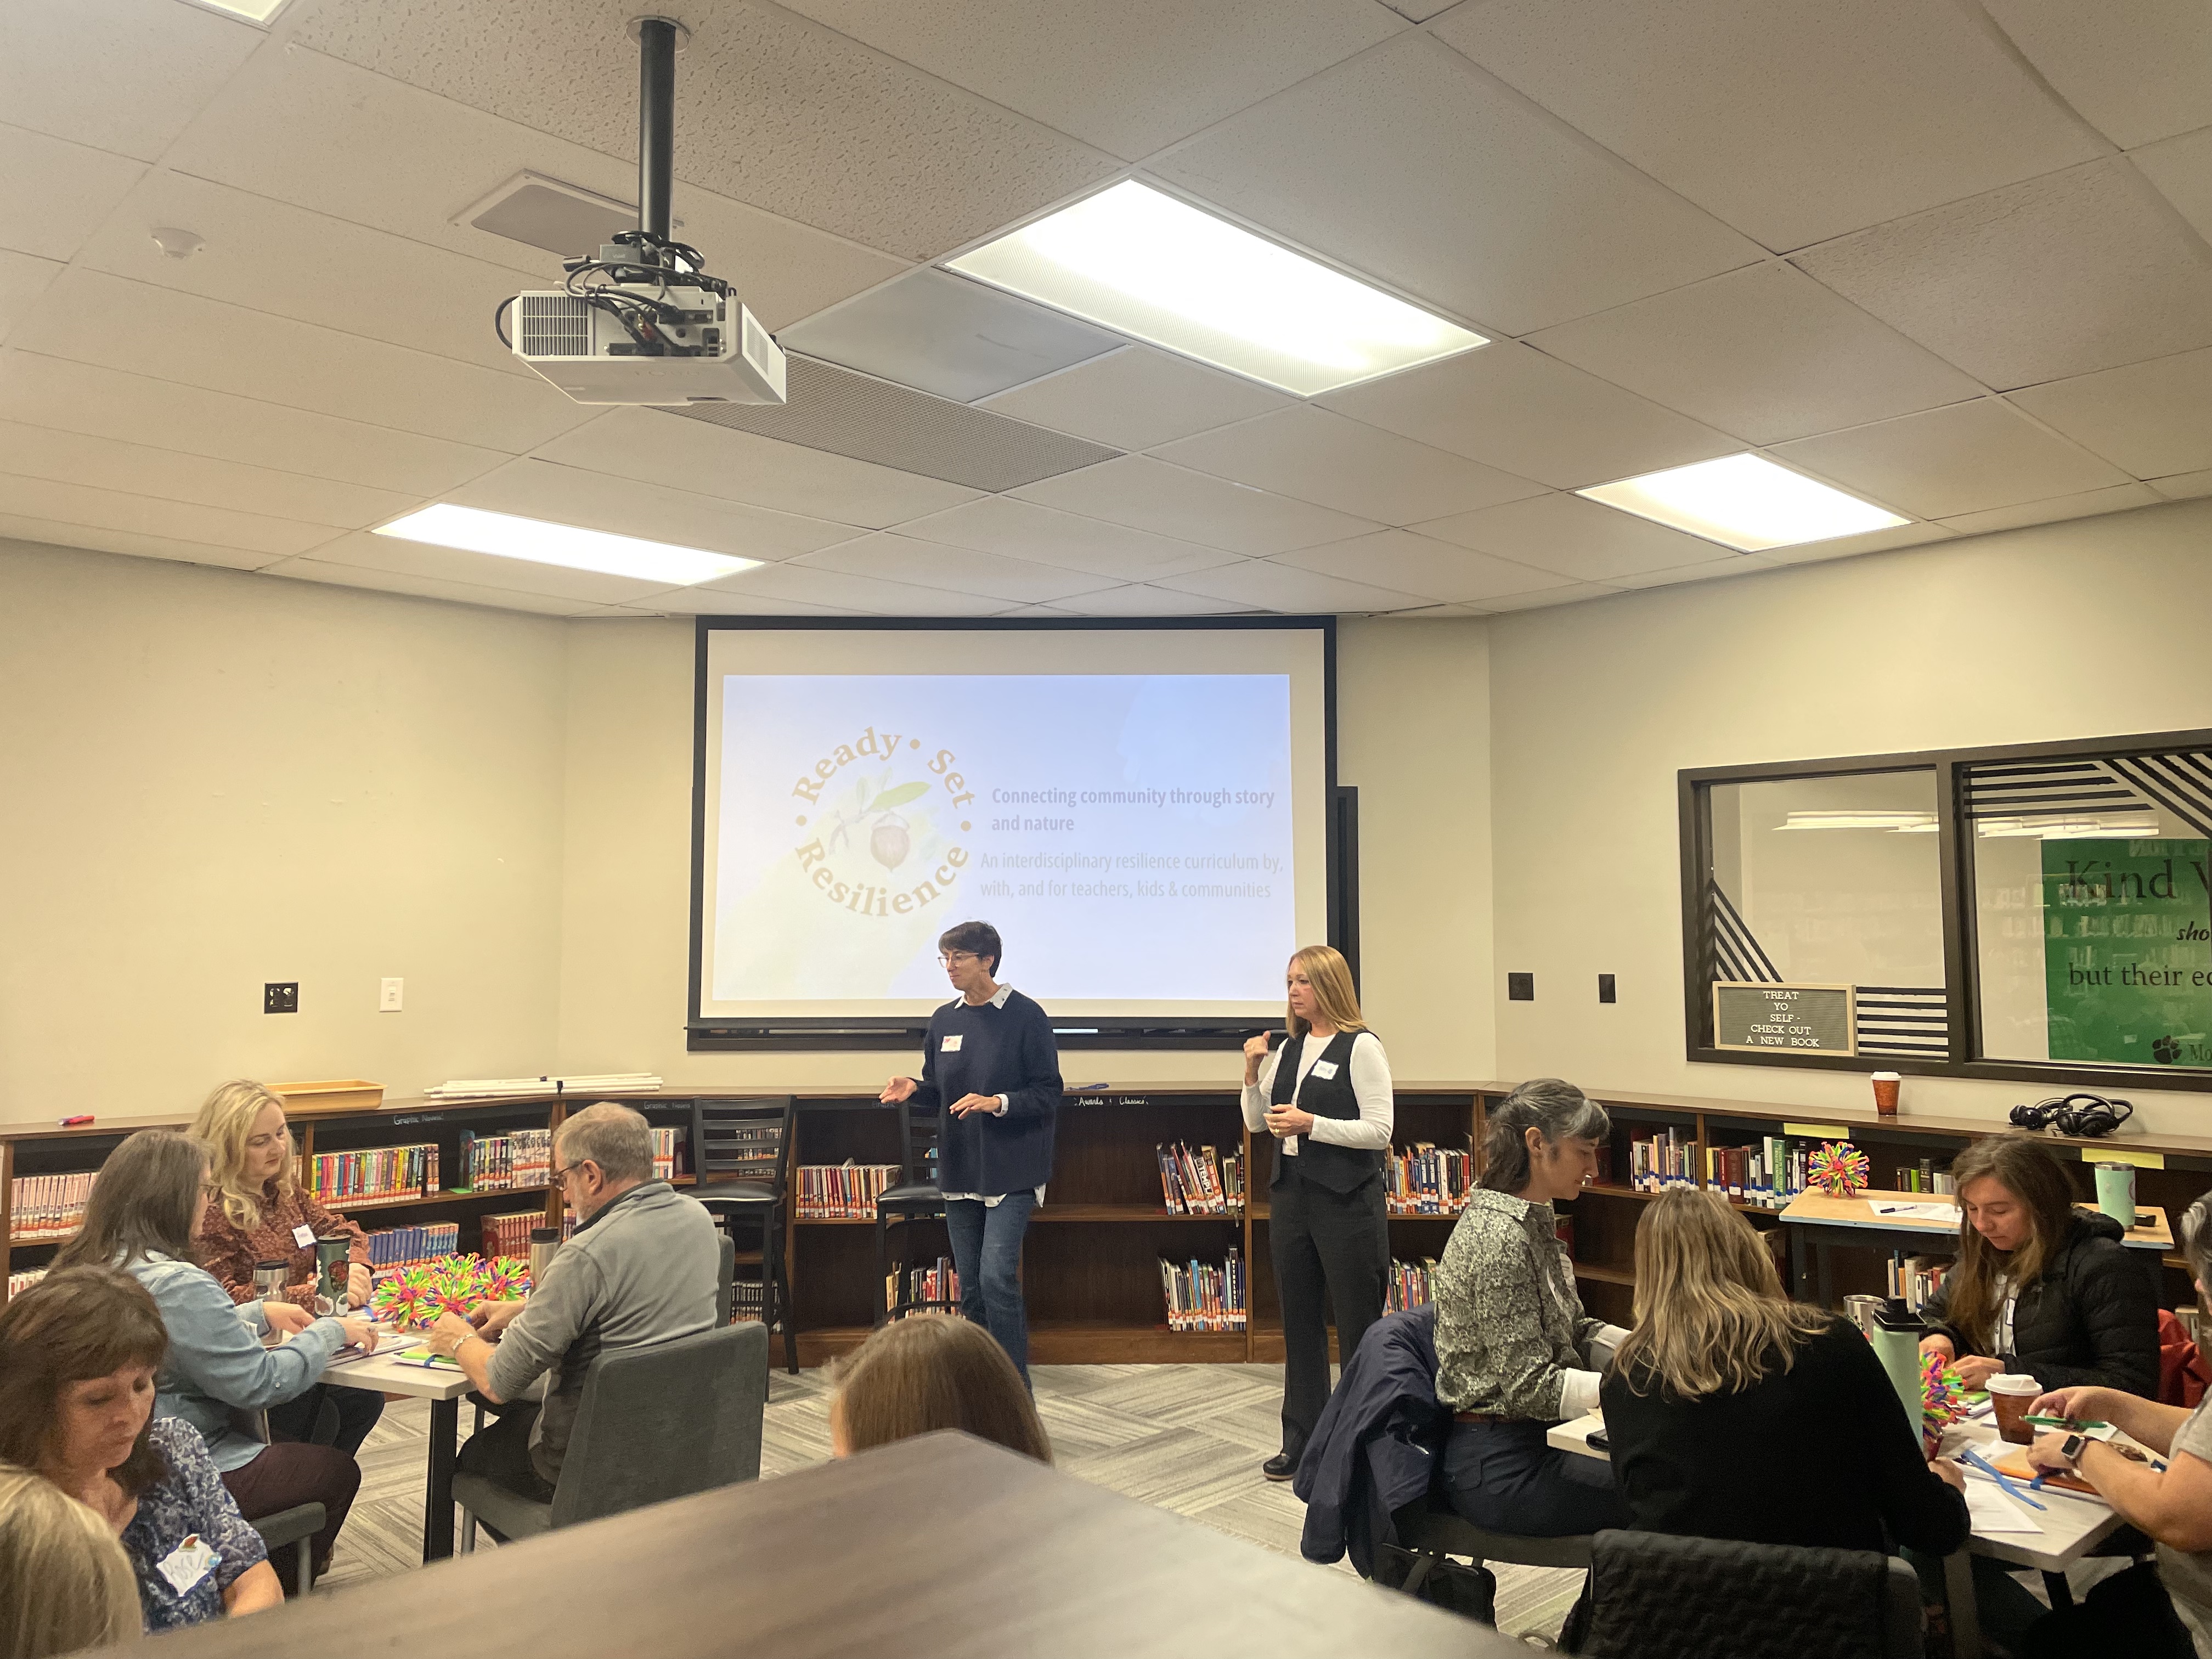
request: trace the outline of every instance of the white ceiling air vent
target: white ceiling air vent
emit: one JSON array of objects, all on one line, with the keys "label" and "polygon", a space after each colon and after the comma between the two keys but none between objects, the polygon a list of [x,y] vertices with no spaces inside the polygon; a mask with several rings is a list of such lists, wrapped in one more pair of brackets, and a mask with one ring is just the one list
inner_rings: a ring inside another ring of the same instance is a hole
[{"label": "white ceiling air vent", "polygon": [[[595,253],[617,232],[636,229],[639,220],[635,206],[526,169],[453,216],[453,222],[568,258]],[[684,222],[678,217],[672,224],[679,228]]]},{"label": "white ceiling air vent", "polygon": [[1004,491],[1115,458],[1123,452],[824,363],[793,353],[787,359],[788,402],[783,405],[701,404],[665,411],[990,492]]}]

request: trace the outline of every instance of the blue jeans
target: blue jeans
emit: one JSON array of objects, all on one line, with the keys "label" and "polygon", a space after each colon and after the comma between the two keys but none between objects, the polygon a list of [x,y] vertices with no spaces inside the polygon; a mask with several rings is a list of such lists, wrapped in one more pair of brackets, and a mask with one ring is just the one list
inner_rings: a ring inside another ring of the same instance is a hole
[{"label": "blue jeans", "polygon": [[1462,1517],[1487,1530],[1523,1537],[1575,1536],[1633,1525],[1626,1501],[1618,1493],[1609,1462],[1560,1451],[1547,1444],[1544,1422],[1516,1420],[1498,1423],[1459,1423],[1453,1427],[1443,1455],[1443,1481],[1451,1505]]},{"label": "blue jeans", "polygon": [[1024,1234],[1036,1200],[1033,1190],[1008,1194],[991,1206],[978,1200],[947,1199],[946,1224],[960,1287],[963,1316],[987,1328],[1011,1358],[1026,1385],[1028,1380],[1025,1306],[1018,1273]]}]

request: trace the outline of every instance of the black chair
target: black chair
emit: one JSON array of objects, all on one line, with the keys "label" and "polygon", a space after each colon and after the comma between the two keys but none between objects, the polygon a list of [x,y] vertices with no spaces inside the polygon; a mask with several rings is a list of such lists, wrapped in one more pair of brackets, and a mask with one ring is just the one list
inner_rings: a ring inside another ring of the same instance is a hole
[{"label": "black chair", "polygon": [[781,1324],[788,1372],[799,1371],[788,1279],[783,1255],[785,1218],[794,1143],[795,1097],[693,1101],[690,1148],[696,1183],[690,1194],[708,1208],[726,1231],[739,1224],[760,1228],[761,1322],[771,1333]]},{"label": "black chair", "polygon": [[901,1138],[900,1181],[878,1196],[876,1227],[877,1282],[889,1287],[872,1323],[878,1328],[911,1311],[927,1310],[957,1312],[957,1297],[915,1298],[909,1295],[910,1278],[902,1271],[894,1286],[890,1282],[893,1271],[891,1226],[904,1228],[915,1222],[943,1219],[945,1214],[945,1199],[939,1185],[938,1141],[942,1116],[938,1108],[919,1106],[911,1101],[896,1105]]},{"label": "black chair", "polygon": [[313,1572],[310,1540],[325,1526],[327,1516],[325,1505],[319,1503],[307,1503],[250,1522],[272,1557],[280,1549],[289,1545],[295,1548],[295,1589],[291,1592],[304,1597],[313,1588]]}]

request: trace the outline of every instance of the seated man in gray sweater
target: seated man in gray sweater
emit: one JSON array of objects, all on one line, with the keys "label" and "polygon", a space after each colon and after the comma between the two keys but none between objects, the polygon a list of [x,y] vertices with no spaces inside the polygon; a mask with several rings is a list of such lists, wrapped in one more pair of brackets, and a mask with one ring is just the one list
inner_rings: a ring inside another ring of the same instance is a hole
[{"label": "seated man in gray sweater", "polygon": [[601,1102],[565,1120],[555,1135],[553,1172],[580,1222],[526,1301],[479,1304],[466,1318],[444,1314],[428,1336],[432,1349],[453,1357],[476,1388],[496,1403],[514,1401],[542,1374],[549,1376],[542,1408],[519,1407],[471,1438],[459,1452],[459,1467],[538,1501],[550,1501],[580,1403],[588,1365],[600,1354],[647,1347],[713,1328],[716,1314],[720,1248],[716,1228],[702,1206],[653,1176],[653,1144],[646,1119],[628,1107]]}]

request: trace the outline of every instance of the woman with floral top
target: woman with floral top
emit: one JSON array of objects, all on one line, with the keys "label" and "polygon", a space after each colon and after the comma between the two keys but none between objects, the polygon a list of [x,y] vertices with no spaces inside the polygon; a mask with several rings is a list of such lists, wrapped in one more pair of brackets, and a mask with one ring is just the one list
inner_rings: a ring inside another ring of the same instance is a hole
[{"label": "woman with floral top", "polygon": [[[316,1239],[338,1233],[349,1237],[347,1304],[365,1307],[372,1287],[367,1239],[359,1226],[325,1209],[297,1183],[297,1151],[289,1133],[283,1098],[259,1083],[236,1079],[216,1087],[202,1106],[190,1133],[210,1150],[216,1200],[209,1204],[193,1239],[202,1263],[239,1304],[260,1299],[253,1283],[256,1263],[279,1260],[286,1263],[285,1298],[312,1310],[315,1306]],[[268,1408],[271,1438],[288,1441],[311,1441],[325,1401],[336,1407],[338,1426],[333,1444],[356,1455],[383,1412],[383,1396],[371,1391],[322,1382],[295,1400]]]},{"label": "woman with floral top", "polygon": [[1484,1170],[1433,1274],[1438,1399],[1456,1414],[1443,1459],[1443,1484],[1455,1510],[1478,1526],[1504,1534],[1540,1537],[1577,1535],[1632,1524],[1606,1462],[1568,1455],[1547,1445],[1547,1428],[1596,1407],[1601,1371],[1626,1332],[1583,1312],[1565,1250],[1557,1238],[1553,1202],[1574,1197],[1595,1172],[1595,1149],[1611,1133],[1607,1114],[1571,1084],[1545,1078],[1520,1085],[1486,1116]]},{"label": "woman with floral top", "polygon": [[53,1271],[0,1310],[0,1459],[34,1469],[100,1516],[118,1534],[136,1577],[145,1627],[155,1632],[280,1605],[284,1594],[259,1535],[242,1516],[196,1430],[176,1418],[153,1419],[156,1374],[167,1352],[167,1337],[152,1296],[128,1274],[105,1267],[82,1267]]}]

